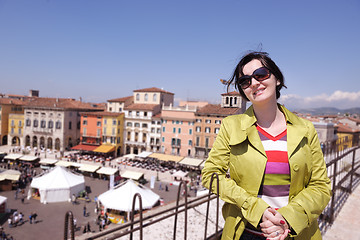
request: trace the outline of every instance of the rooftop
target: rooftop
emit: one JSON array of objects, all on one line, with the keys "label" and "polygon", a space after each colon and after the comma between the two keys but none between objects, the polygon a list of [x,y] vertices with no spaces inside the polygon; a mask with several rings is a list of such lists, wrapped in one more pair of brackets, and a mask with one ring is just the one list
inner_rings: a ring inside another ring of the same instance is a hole
[{"label": "rooftop", "polygon": [[225,116],[237,114],[240,114],[241,110],[240,108],[224,108],[219,104],[209,104],[197,110],[196,115],[210,115]]},{"label": "rooftop", "polygon": [[151,109],[151,111],[155,109],[155,108],[161,106],[158,104],[132,104],[130,105],[125,107],[124,109],[127,110],[146,110],[150,111]]},{"label": "rooftop", "polygon": [[170,94],[174,95],[174,93],[169,92],[159,88],[153,87],[149,88],[147,88],[135,90],[132,92],[157,92]]},{"label": "rooftop", "polygon": [[124,102],[128,100],[133,99],[133,96],[128,96],[126,97],[118,98],[107,100],[107,102]]},{"label": "rooftop", "polygon": [[27,105],[28,108],[45,108],[66,109],[87,110],[103,110],[105,109],[105,105],[101,103],[99,104],[94,103],[90,103],[74,100],[76,99],[60,98],[35,98],[31,100],[30,101]]}]

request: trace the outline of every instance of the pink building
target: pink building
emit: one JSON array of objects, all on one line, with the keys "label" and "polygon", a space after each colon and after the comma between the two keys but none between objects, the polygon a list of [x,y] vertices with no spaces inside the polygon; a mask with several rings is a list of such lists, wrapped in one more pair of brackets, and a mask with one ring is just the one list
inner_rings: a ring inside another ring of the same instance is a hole
[{"label": "pink building", "polygon": [[161,150],[162,153],[184,156],[194,156],[193,138],[195,114],[197,106],[189,106],[175,107],[171,106],[164,106],[161,113],[162,125]]}]

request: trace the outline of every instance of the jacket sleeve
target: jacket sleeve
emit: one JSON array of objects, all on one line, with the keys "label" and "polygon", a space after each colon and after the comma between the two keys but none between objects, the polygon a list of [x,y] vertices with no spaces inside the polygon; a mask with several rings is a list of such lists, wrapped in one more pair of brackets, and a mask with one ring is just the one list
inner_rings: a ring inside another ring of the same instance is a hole
[{"label": "jacket sleeve", "polygon": [[[221,126],[219,133],[206,161],[202,173],[202,183],[206,188],[210,189],[210,183],[213,173],[217,173],[219,180],[219,197],[226,202],[237,206],[241,213],[241,218],[245,218],[249,223],[256,227],[260,222],[263,213],[269,205],[263,200],[250,194],[236,183],[233,179],[225,177],[229,167],[229,163],[231,147],[229,144],[229,131],[235,131],[234,127],[230,128],[231,124],[227,124],[227,119],[224,119]],[[215,177],[214,178],[211,191],[215,194],[217,191],[217,181]]]},{"label": "jacket sleeve", "polygon": [[297,235],[317,219],[330,200],[331,192],[330,180],[327,175],[327,170],[319,142],[318,136],[313,125],[309,124],[309,129],[310,133],[308,138],[308,142],[310,149],[311,165],[312,167],[308,184],[295,196],[290,196],[288,205],[278,210],[288,222]]}]

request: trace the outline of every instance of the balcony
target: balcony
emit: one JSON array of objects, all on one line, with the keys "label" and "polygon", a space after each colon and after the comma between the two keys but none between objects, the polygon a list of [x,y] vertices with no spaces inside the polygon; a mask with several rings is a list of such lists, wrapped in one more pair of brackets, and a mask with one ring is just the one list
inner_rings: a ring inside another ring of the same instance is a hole
[{"label": "balcony", "polygon": [[53,133],[53,129],[43,128],[34,128],[33,131],[35,134],[51,134]]}]

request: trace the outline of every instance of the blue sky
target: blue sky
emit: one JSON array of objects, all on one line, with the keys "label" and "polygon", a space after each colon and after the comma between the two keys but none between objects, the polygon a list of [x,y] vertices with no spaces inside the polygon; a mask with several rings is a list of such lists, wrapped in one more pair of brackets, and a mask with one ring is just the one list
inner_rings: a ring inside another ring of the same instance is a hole
[{"label": "blue sky", "polygon": [[40,0],[0,0],[0,93],[27,94],[29,89],[38,89],[42,97],[82,97],[83,101],[104,102],[109,99],[132,95],[133,90],[155,86],[174,93],[176,100],[206,100],[212,103],[220,102],[220,94],[226,91],[219,78],[229,78],[239,59],[247,50],[260,50],[267,51],[283,72],[288,89],[283,90],[280,102],[291,108],[328,106],[341,108],[360,107],[360,77],[356,74],[360,61],[360,0],[336,1],[291,1],[189,0],[176,1],[172,0],[154,1],[142,0]]}]

